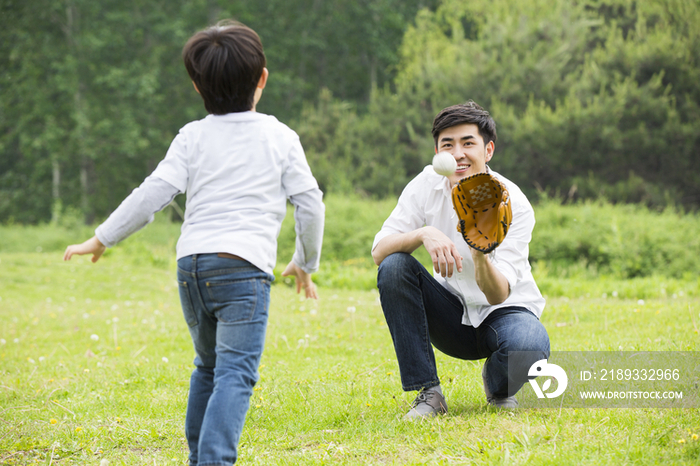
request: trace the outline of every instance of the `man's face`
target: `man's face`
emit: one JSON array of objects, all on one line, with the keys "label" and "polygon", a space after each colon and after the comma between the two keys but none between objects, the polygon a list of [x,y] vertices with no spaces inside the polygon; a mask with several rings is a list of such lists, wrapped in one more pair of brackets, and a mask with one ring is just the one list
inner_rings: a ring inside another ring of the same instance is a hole
[{"label": "man's face", "polygon": [[453,155],[457,163],[457,169],[454,174],[448,177],[451,186],[455,185],[463,178],[476,174],[486,172],[486,165],[492,157],[495,145],[492,141],[487,144],[485,144],[478,130],[478,126],[474,124],[462,124],[445,129],[439,134],[437,144],[436,152],[447,152]]}]

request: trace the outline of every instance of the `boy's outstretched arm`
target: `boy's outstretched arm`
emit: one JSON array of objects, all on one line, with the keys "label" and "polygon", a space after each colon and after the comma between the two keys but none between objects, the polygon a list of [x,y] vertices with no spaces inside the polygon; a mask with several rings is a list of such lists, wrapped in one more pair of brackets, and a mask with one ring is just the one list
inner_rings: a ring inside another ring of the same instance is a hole
[{"label": "boy's outstretched arm", "polygon": [[81,244],[68,246],[64,254],[64,260],[70,260],[72,255],[93,254],[92,263],[97,262],[107,247],[111,247],[151,222],[155,213],[165,208],[180,191],[168,183],[156,177],[150,176],[129,195],[104,223],[97,228],[94,237]]},{"label": "boy's outstretched arm", "polygon": [[91,261],[94,263],[97,262],[106,249],[106,246],[101,243],[97,236],[94,236],[81,244],[71,245],[67,247],[63,257],[64,261],[70,260],[74,254],[80,255],[93,254]]}]

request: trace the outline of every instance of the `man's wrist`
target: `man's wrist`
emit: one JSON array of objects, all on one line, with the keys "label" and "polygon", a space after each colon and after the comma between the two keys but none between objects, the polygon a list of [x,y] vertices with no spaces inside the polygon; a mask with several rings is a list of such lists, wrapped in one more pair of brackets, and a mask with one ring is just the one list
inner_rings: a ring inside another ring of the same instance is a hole
[{"label": "man's wrist", "polygon": [[474,261],[489,262],[489,258],[488,260],[489,255],[488,254],[478,250],[474,248],[471,248],[472,257]]},{"label": "man's wrist", "polygon": [[423,243],[433,227],[427,225],[422,227],[417,230],[416,231],[418,235],[418,239]]}]

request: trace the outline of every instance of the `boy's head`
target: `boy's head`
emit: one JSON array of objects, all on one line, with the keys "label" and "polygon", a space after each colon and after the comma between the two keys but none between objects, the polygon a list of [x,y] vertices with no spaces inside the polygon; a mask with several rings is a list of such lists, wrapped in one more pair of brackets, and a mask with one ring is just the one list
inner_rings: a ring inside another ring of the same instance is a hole
[{"label": "boy's head", "polygon": [[190,38],[183,48],[183,60],[188,73],[204,101],[205,107],[209,113],[219,115],[235,112],[243,112],[253,109],[255,104],[255,93],[266,66],[266,60],[261,42],[256,32],[241,23],[226,20],[197,33]]},{"label": "boy's head", "polygon": [[474,124],[478,127],[479,133],[483,140],[484,145],[496,140],[496,125],[493,119],[487,111],[471,100],[463,104],[460,104],[448,107],[442,110],[434,119],[432,131],[436,147],[438,146],[438,140],[440,133],[446,129],[459,125],[466,124]]}]

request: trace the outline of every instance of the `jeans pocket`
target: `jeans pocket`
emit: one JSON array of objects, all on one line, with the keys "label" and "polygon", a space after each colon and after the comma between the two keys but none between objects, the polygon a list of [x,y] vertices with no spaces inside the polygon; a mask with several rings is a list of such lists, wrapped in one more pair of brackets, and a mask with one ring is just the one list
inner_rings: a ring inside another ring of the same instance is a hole
[{"label": "jeans pocket", "polygon": [[198,322],[197,316],[195,312],[190,293],[189,287],[187,282],[178,280],[179,290],[179,294],[184,317],[187,324],[190,328],[196,326]]},{"label": "jeans pocket", "polygon": [[225,323],[233,323],[251,321],[255,314],[257,303],[258,279],[245,279],[243,280],[214,280],[206,282],[206,287],[211,301],[219,321]]}]

